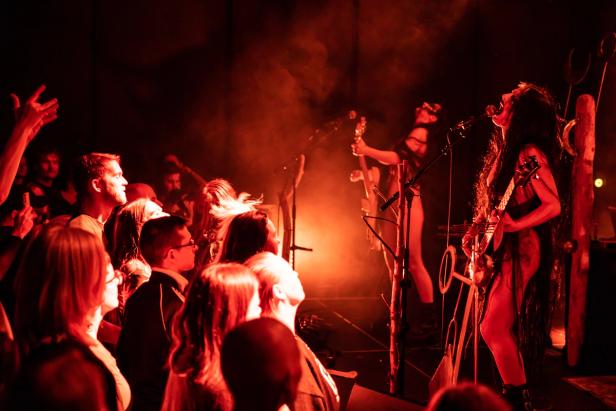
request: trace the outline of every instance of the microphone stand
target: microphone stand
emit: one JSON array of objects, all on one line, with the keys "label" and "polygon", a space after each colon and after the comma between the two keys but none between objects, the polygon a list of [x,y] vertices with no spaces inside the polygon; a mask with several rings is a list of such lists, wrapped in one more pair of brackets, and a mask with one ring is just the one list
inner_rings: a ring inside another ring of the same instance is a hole
[{"label": "microphone stand", "polygon": [[[459,125],[450,128],[447,134],[447,142],[438,155],[434,157],[411,178],[405,183],[404,181],[408,164],[406,160],[398,165],[399,191],[390,197],[380,208],[383,212],[394,202],[399,199],[398,208],[396,249],[394,267],[394,273],[392,277],[392,289],[390,309],[390,343],[389,354],[390,360],[389,383],[389,390],[390,394],[402,397],[404,393],[405,359],[405,343],[408,327],[406,311],[407,301],[407,290],[410,284],[409,269],[409,240],[411,226],[410,222],[411,207],[414,194],[412,188],[426,171],[430,169],[440,158],[448,154],[455,144],[466,137],[465,132],[469,127]],[[457,139],[452,139],[452,134],[457,134]]]},{"label": "microphone stand", "polygon": [[296,259],[295,254],[296,250],[311,252],[314,250],[312,248],[304,247],[296,245],[296,188],[295,183],[296,182],[292,181],[292,214],[291,221],[292,239],[290,248],[291,252],[292,260],[291,265],[294,270],[295,266]]},{"label": "microphone stand", "polygon": [[[467,138],[466,132],[469,128],[464,126],[460,127],[454,126],[447,131],[447,141],[438,154],[431,159],[422,167],[418,170],[416,174],[405,183],[403,187],[405,191],[410,187],[414,186],[423,175],[427,171],[441,158],[449,153],[454,145],[463,139]],[[396,192],[380,206],[380,210],[383,211],[387,210],[400,196],[400,192]],[[457,134],[457,138],[453,139],[451,137]]]}]

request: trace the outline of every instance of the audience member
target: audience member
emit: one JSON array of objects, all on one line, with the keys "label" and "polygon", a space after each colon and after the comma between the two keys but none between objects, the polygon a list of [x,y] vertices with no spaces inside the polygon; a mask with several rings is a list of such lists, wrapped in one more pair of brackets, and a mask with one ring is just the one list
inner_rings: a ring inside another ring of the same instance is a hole
[{"label": "audience member", "polygon": [[195,205],[193,223],[191,231],[199,246],[196,261],[196,268],[200,269],[212,262],[219,250],[222,240],[223,228],[223,222],[239,214],[253,210],[262,201],[250,199],[249,193],[242,193],[238,196],[235,190],[227,180],[221,179],[215,179],[206,183],[200,196]]},{"label": "audience member", "polygon": [[73,179],[78,196],[78,214],[70,220],[69,226],[91,232],[104,241],[103,231],[105,223],[115,207],[126,203],[125,189],[127,182],[122,173],[119,156],[101,153],[92,153],[81,156],[75,168]]},{"label": "audience member", "polygon": [[143,198],[150,200],[162,207],[162,203],[157,199],[157,196],[154,190],[150,185],[143,183],[131,183],[126,186],[126,190],[127,202],[131,202]]},{"label": "audience member", "polygon": [[259,305],[258,282],[254,274],[245,266],[236,263],[211,265],[191,280],[185,302],[175,318],[173,326],[173,340],[169,363],[170,373],[162,409],[166,411],[201,410],[230,411],[232,404],[231,397],[224,381],[220,367],[220,351],[223,339],[232,328],[247,320],[258,318],[261,312]]},{"label": "audience member", "polygon": [[130,403],[131,392],[127,381],[121,373],[113,356],[102,343],[110,341],[116,344],[119,333],[119,328],[113,324],[103,321],[103,317],[108,313],[118,307],[118,288],[122,281],[122,273],[114,270],[110,262],[108,262],[106,271],[105,286],[102,303],[97,309],[89,324],[88,330],[88,334],[92,339],[89,345],[90,350],[101,360],[114,376],[118,398],[120,402],[121,409],[127,409]]},{"label": "audience member", "polygon": [[123,313],[125,302],[139,286],[150,278],[151,268],[144,258],[139,247],[139,243],[142,227],[150,219],[168,216],[159,205],[149,200],[142,198],[126,204],[120,209],[113,220],[111,230],[111,239],[108,244],[111,251],[111,257],[113,266],[122,272],[124,276],[120,297],[120,308]]},{"label": "audience member", "polygon": [[427,406],[426,411],[511,411],[511,406],[499,395],[484,385],[468,383],[460,383],[462,384],[445,387],[437,392],[433,397]]},{"label": "audience member", "polygon": [[46,345],[33,354],[22,368],[13,385],[3,409],[11,411],[36,411],[40,410],[53,411],[110,411],[118,409],[110,406],[105,389],[106,385],[113,384],[101,368],[98,360],[73,341],[67,340],[56,344]]},{"label": "audience member", "polygon": [[184,301],[183,292],[189,282],[183,274],[194,268],[195,245],[183,219],[174,215],[150,220],[143,225],[140,241],[141,252],[146,261],[152,268],[151,279],[139,287],[126,303],[123,327],[118,344],[118,362],[131,387],[133,395],[132,411],[160,410],[168,374],[166,363],[170,348],[172,319]]},{"label": "audience member", "polygon": [[[295,318],[299,304],[305,299],[305,294],[297,273],[292,268],[286,260],[270,252],[262,252],[248,259],[245,264],[254,271],[259,280],[259,284],[262,313],[263,317],[271,317],[283,322],[295,335]],[[302,377],[299,383],[297,397],[291,409],[298,411],[305,410],[339,410],[339,398],[336,386],[332,378],[315,355],[301,338],[296,336],[298,345],[302,358]]]},{"label": "audience member", "polygon": [[225,229],[221,248],[215,259],[218,262],[237,262],[242,263],[252,256],[260,252],[266,251],[277,254],[279,242],[274,224],[270,220],[265,212],[258,210],[253,210],[238,215],[233,218]]},{"label": "audience member", "polygon": [[108,409],[124,409],[128,404],[130,393],[116,391],[115,385],[121,383],[114,378],[114,364],[105,361],[109,353],[100,358],[101,351],[98,342],[88,334],[88,328],[95,317],[96,312],[103,300],[108,260],[100,239],[89,233],[82,230],[56,225],[51,225],[42,228],[29,245],[21,262],[15,283],[16,302],[15,311],[15,335],[19,353],[27,369],[32,363],[36,367],[44,366],[46,361],[54,359],[45,353],[62,352],[64,348],[79,351],[106,375],[111,382],[104,387]]},{"label": "audience member", "polygon": [[233,396],[234,404],[234,411],[276,411],[287,408],[295,402],[298,386],[302,372],[301,365],[301,358],[297,343],[292,332],[282,323],[271,318],[260,318],[240,325],[228,333],[223,342],[221,358],[222,370],[226,382]]},{"label": "audience member", "polygon": [[15,124],[11,134],[0,154],[0,204],[4,203],[8,196],[19,168],[24,153],[27,146],[38,133],[43,126],[53,121],[57,118],[58,102],[55,98],[43,103],[38,102],[39,97],[45,89],[45,85],[41,85],[26,102],[22,106],[18,95],[11,94],[15,118]]}]

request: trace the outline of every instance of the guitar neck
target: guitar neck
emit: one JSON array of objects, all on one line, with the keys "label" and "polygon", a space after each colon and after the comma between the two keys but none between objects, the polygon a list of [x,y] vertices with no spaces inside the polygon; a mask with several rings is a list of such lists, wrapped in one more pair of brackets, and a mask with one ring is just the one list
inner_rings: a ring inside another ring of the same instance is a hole
[{"label": "guitar neck", "polygon": [[500,221],[500,216],[506,207],[509,201],[515,187],[515,178],[512,178],[509,183],[507,188],[498,205],[498,206],[494,209],[498,211],[498,216],[497,214],[498,221],[494,222],[491,224],[487,224],[485,228],[485,233],[480,242],[479,247],[479,253],[482,254],[486,251],[494,235],[496,228],[497,223]]},{"label": "guitar neck", "polygon": [[368,199],[371,195],[374,184],[372,181],[371,176],[368,169],[366,160],[364,155],[360,155],[358,158],[363,177],[363,182],[366,196]]},{"label": "guitar neck", "polygon": [[498,210],[501,212],[505,209],[515,188],[515,178],[512,178],[509,183],[507,188],[501,199],[501,200],[496,208]]}]

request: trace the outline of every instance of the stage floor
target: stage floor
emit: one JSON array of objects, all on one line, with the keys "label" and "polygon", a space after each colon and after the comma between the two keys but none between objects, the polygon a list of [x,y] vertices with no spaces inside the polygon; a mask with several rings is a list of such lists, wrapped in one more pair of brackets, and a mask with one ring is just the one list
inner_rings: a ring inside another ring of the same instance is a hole
[{"label": "stage floor", "polygon": [[[387,374],[389,369],[388,348],[387,308],[381,298],[360,297],[356,298],[307,299],[300,308],[298,316],[302,322],[301,334],[328,367],[343,371],[358,371],[356,384],[366,388],[384,393],[388,392]],[[574,371],[566,367],[560,351],[551,349],[547,353],[542,373],[533,389],[533,394],[539,409],[605,411],[613,409],[590,393],[568,383],[563,379],[576,376]],[[428,402],[428,383],[438,364],[442,355],[438,335],[433,342],[427,341],[420,343],[408,341],[406,353],[404,391],[403,399],[413,404],[421,406]],[[481,346],[479,356],[479,381],[490,386],[496,386],[496,370],[492,364],[491,357],[486,346]],[[472,357],[461,366],[460,380],[472,380]]]}]

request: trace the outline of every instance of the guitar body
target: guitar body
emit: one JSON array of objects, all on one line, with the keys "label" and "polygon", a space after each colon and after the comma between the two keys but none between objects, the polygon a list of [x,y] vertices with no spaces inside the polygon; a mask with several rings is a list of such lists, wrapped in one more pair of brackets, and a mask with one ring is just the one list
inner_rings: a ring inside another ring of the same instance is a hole
[{"label": "guitar body", "polygon": [[[372,196],[369,198],[365,198],[361,199],[361,206],[362,212],[366,215],[375,216],[377,213],[378,204],[376,196]],[[372,167],[367,171],[370,175],[370,180],[376,185],[378,185],[380,178],[380,169],[377,167]]]},{"label": "guitar body", "polygon": [[[536,172],[540,167],[536,159],[531,156],[526,162],[517,168],[506,190],[498,205],[493,209],[486,221],[479,223],[473,223],[462,239],[462,248],[466,255],[471,257],[471,250],[475,249],[474,256],[476,261],[475,266],[472,270],[474,271],[474,281],[481,287],[485,287],[489,284],[494,271],[492,259],[485,254],[490,244],[493,244],[494,252],[500,248],[504,234],[504,226],[501,219],[515,187],[523,187]],[[538,266],[539,256],[537,251],[537,256],[523,256],[521,253],[519,257],[525,261],[535,258]],[[519,234],[521,239],[525,235],[523,230]],[[535,250],[539,250],[538,238]],[[470,269],[468,263],[465,272]],[[533,232],[536,238],[536,233]]]}]

